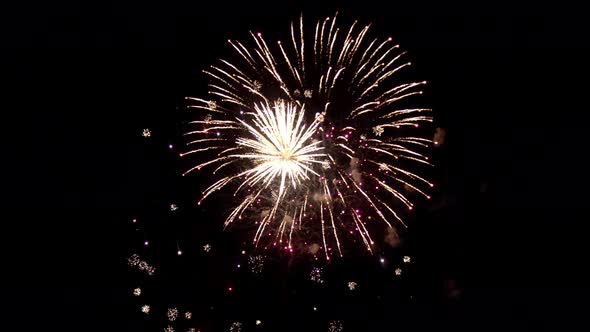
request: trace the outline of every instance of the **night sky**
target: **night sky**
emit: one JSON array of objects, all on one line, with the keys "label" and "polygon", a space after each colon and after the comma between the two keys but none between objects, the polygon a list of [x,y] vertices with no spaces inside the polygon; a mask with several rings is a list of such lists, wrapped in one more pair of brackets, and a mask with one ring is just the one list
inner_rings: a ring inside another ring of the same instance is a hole
[{"label": "night sky", "polygon": [[[3,95],[0,102],[2,113],[2,231],[1,330],[110,331],[162,331],[164,319],[144,318],[130,292],[141,277],[126,265],[127,256],[139,250],[146,236],[159,245],[145,256],[154,258],[168,270],[151,285],[154,303],[210,303],[227,311],[192,310],[194,314],[228,324],[236,317],[253,324],[256,305],[264,312],[264,331],[327,331],[326,321],[360,315],[344,331],[454,330],[531,329],[550,327],[561,331],[589,329],[581,314],[588,312],[588,228],[585,208],[587,195],[586,124],[589,49],[584,9],[559,2],[553,5],[492,3],[486,5],[445,2],[381,2],[367,0],[343,4],[337,1],[213,2],[205,4],[195,1],[181,4],[25,3],[3,11],[1,39]],[[202,214],[194,205],[200,178],[179,179],[178,174],[189,166],[175,156],[190,112],[181,107],[184,96],[205,95],[206,81],[200,70],[229,52],[227,38],[244,39],[248,31],[263,31],[266,36],[287,31],[289,22],[301,13],[309,19],[333,15],[337,10],[343,21],[373,22],[376,34],[395,38],[413,61],[418,78],[430,81],[425,99],[435,112],[437,125],[446,129],[446,141],[436,155],[439,209],[426,208],[414,224],[406,247],[390,257],[407,252],[418,260],[402,281],[385,280],[378,264],[352,260],[334,267],[335,281],[351,274],[373,288],[352,299],[331,283],[315,294],[278,264],[262,278],[230,277],[241,242],[240,234],[215,232],[223,220],[212,209]],[[215,289],[232,283],[259,284],[262,293],[228,295]],[[315,296],[330,309],[314,315],[307,310]],[[203,256],[199,246],[209,240],[218,249],[213,256]],[[187,254],[180,263],[171,244],[179,240]],[[457,301],[448,297],[449,281],[462,291]],[[173,218],[166,209],[171,201],[182,207]],[[139,234],[130,222],[135,217],[145,221]],[[140,136],[144,127],[154,131],[150,141]],[[404,302],[409,293],[416,298],[412,304]],[[227,331],[218,326],[201,331]]]}]

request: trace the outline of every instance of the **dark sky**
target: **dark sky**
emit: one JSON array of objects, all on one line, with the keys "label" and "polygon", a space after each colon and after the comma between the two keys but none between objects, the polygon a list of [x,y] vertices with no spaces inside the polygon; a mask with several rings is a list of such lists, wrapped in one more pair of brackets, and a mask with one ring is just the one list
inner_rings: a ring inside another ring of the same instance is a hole
[{"label": "dark sky", "polygon": [[[585,11],[562,1],[547,5],[534,2],[516,5],[501,2],[483,3],[364,1],[343,4],[337,1],[214,2],[108,4],[104,2],[23,4],[3,11],[1,39],[2,63],[2,166],[3,172],[2,229],[2,324],[23,332],[40,328],[70,331],[130,331],[136,326],[121,303],[127,288],[125,272],[118,264],[128,251],[127,235],[120,222],[173,187],[166,176],[179,166],[164,157],[156,163],[153,156],[167,151],[147,151],[136,134],[143,128],[158,125],[163,135],[175,140],[179,130],[179,98],[203,92],[206,84],[199,71],[226,52],[226,38],[242,38],[248,30],[286,31],[288,22],[302,12],[308,17],[331,15],[337,10],[343,18],[373,22],[377,32],[394,36],[411,55],[420,75],[430,82],[429,98],[441,126],[447,129],[448,146],[441,167],[449,196],[457,200],[454,215],[460,220],[450,226],[433,225],[420,242],[422,251],[436,251],[438,245],[457,249],[457,269],[462,271],[480,323],[503,327],[553,324],[562,331],[583,323],[580,313],[589,308],[583,299],[588,296],[586,202],[586,112],[588,41]],[[433,239],[439,230],[448,237]]]}]

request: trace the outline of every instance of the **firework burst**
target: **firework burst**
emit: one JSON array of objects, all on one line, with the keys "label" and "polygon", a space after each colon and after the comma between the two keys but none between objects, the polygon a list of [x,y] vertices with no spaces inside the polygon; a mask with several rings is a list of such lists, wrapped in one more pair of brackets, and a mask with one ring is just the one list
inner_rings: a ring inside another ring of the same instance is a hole
[{"label": "firework burst", "polygon": [[418,128],[420,124],[432,122],[429,109],[412,106],[425,82],[400,82],[398,74],[411,64],[404,60],[405,53],[389,38],[382,40],[368,38],[369,26],[358,27],[356,22],[346,29],[338,28],[335,17],[318,21],[313,30],[305,31],[302,17],[297,24],[291,23],[290,41],[271,47],[260,33],[251,33],[252,42],[248,44],[232,40],[227,41],[235,52],[233,61],[223,60],[204,71],[210,78],[208,99],[186,97],[190,107],[202,113],[197,120],[190,123],[194,127],[187,133],[189,150],[181,155],[195,156],[195,166],[184,172],[203,171],[214,175],[214,181],[204,192],[199,204],[217,191],[230,190],[237,201],[225,220],[226,226],[236,222],[250,222],[256,225],[253,244],[274,245],[292,252],[296,241],[307,243],[320,242],[327,259],[336,252],[341,256],[343,238],[358,240],[372,253],[375,243],[371,230],[380,224],[390,231],[400,225],[405,226],[402,213],[413,208],[413,200],[419,195],[430,198],[425,190],[434,185],[419,174],[430,164],[425,154],[432,145],[428,129]]}]

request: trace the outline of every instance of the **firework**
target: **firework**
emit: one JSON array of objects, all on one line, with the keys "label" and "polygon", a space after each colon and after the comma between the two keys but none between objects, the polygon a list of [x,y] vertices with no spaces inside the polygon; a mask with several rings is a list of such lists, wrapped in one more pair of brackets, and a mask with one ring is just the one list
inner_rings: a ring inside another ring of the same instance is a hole
[{"label": "firework", "polygon": [[253,240],[254,245],[275,246],[292,252],[296,241],[304,243],[320,243],[327,259],[333,254],[342,255],[342,239],[362,243],[371,254],[375,245],[373,231],[379,225],[388,229],[406,225],[402,219],[404,212],[413,208],[418,195],[430,199],[426,191],[434,185],[420,175],[430,165],[426,153],[432,145],[432,133],[418,126],[432,122],[430,109],[414,106],[414,98],[422,93],[421,89],[426,82],[403,82],[398,76],[411,64],[391,39],[369,38],[369,26],[359,27],[356,22],[346,29],[338,28],[334,17],[318,21],[314,29],[306,31],[302,17],[297,24],[291,24],[291,37],[288,42],[271,45],[259,34],[251,33],[252,43],[229,40],[236,60],[223,60],[204,71],[210,78],[209,99],[187,97],[189,107],[202,112],[187,133],[189,150],[181,155],[195,157],[195,165],[183,174],[204,170],[214,176],[214,182],[204,191],[199,203],[215,193],[226,189],[236,200],[225,221],[225,226],[242,221],[256,224]]},{"label": "firework", "polygon": [[356,289],[357,283],[353,281],[349,281],[351,282],[348,282],[348,287],[350,291],[351,289],[351,291]]},{"label": "firework", "polygon": [[175,321],[178,316],[178,309],[176,308],[169,308],[167,311],[167,316],[169,321]]},{"label": "firework", "polygon": [[248,260],[248,263],[252,272],[256,274],[261,273],[264,265],[264,256],[260,255],[256,255],[254,256],[250,256]]},{"label": "firework", "polygon": [[330,322],[328,331],[331,332],[340,332],[343,330],[343,326],[342,322],[338,320],[335,320]]},{"label": "firework", "polygon": [[240,322],[234,322],[230,327],[230,332],[241,332],[242,330],[242,323]]},{"label": "firework", "polygon": [[317,283],[320,284],[324,282],[323,277],[322,279],[323,273],[323,269],[321,268],[313,268],[311,272],[310,273],[310,278],[312,281]]}]

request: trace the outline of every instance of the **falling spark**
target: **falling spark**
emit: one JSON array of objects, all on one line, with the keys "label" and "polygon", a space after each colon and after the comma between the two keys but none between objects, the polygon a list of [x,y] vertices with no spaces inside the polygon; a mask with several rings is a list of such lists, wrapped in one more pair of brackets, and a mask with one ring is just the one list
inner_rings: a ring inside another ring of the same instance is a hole
[{"label": "falling spark", "polygon": [[232,60],[223,60],[204,71],[210,78],[209,99],[186,97],[189,107],[201,113],[185,135],[190,138],[183,156],[194,158],[194,164],[183,175],[202,170],[212,177],[212,183],[203,192],[199,204],[217,192],[227,189],[236,199],[225,220],[225,227],[238,222],[254,224],[253,244],[279,248],[292,252],[294,248],[307,248],[309,243],[319,243],[327,260],[333,255],[343,256],[343,244],[361,243],[370,253],[374,251],[373,233],[378,225],[391,229],[407,226],[402,218],[414,208],[414,201],[420,197],[429,198],[426,192],[433,185],[422,175],[431,165],[427,156],[433,144],[428,124],[433,120],[429,109],[411,106],[421,94],[425,82],[400,82],[397,74],[412,65],[390,38],[381,41],[368,38],[369,26],[359,28],[355,23],[348,29],[348,34],[339,33],[335,17],[317,22],[315,30],[306,31],[302,17],[298,26],[291,24],[291,40],[271,45],[259,34],[252,33],[252,44],[231,40],[227,41],[236,54]]}]

